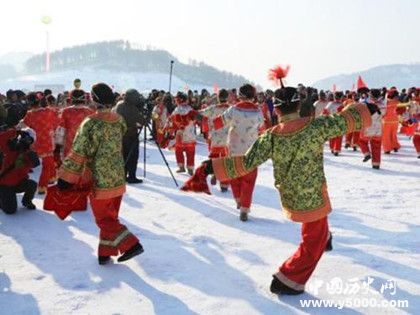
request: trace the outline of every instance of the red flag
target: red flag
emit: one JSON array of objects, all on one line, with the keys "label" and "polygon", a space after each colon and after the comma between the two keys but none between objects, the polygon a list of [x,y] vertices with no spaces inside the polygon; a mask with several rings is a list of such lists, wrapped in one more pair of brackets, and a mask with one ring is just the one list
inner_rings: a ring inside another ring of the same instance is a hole
[{"label": "red flag", "polygon": [[207,194],[211,195],[206,179],[207,175],[205,173],[206,164],[203,164],[202,165],[198,167],[192,177],[189,178],[181,188],[181,190],[188,192],[194,192],[198,193],[203,192]]},{"label": "red flag", "polygon": [[213,86],[213,92],[216,94],[220,93],[219,92],[219,88],[218,84],[215,83]]},{"label": "red flag", "polygon": [[357,88],[358,90],[362,88],[367,88],[367,87],[366,83],[365,83],[360,75],[358,77],[357,84]]}]

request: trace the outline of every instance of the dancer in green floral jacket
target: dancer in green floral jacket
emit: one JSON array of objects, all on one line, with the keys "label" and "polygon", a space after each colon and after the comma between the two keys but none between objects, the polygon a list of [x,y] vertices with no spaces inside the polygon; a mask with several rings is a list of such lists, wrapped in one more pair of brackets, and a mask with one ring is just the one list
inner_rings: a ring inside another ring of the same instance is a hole
[{"label": "dancer in green floral jacket", "polygon": [[98,83],[92,87],[93,100],[98,104],[98,111],[84,120],[78,130],[72,146],[71,151],[64,161],[59,173],[59,180],[58,185],[60,189],[65,189],[83,180],[86,168],[92,173],[93,187],[90,202],[96,222],[100,230],[100,241],[98,250],[99,264],[105,264],[110,261],[110,257],[123,253],[118,259],[119,262],[127,260],[141,253],[143,249],[137,237],[132,234],[126,227],[119,222],[118,217],[119,209],[125,189],[125,178],[124,163],[122,153],[122,138],[127,128],[123,118],[118,114],[110,112],[110,108],[114,101],[114,95],[111,89],[105,83]]},{"label": "dancer in green floral jacket", "polygon": [[331,208],[323,166],[323,150],[325,142],[329,139],[368,127],[371,123],[371,116],[376,110],[364,104],[357,104],[338,114],[319,118],[305,117],[299,117],[300,99],[296,88],[287,87],[276,90],[275,95],[275,108],[279,118],[279,124],[264,133],[243,156],[219,158],[206,161],[204,173],[209,174],[214,173],[217,179],[221,181],[232,179],[247,174],[269,159],[273,160],[273,171],[275,179],[275,185],[279,192],[284,213],[293,221],[302,223],[302,242],[294,255],[285,261],[274,276],[270,288],[273,293],[282,294],[299,294],[303,292],[305,285],[316,266],[324,251],[332,249],[327,217],[330,212]]}]

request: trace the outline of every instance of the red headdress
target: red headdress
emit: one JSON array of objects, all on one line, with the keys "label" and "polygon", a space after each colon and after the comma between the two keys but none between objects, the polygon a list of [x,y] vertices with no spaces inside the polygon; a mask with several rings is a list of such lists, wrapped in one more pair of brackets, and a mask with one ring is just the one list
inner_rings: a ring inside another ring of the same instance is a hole
[{"label": "red headdress", "polygon": [[287,75],[290,69],[290,65],[288,65],[284,68],[280,66],[276,66],[275,68],[269,70],[268,75],[268,79],[272,81],[277,85],[280,85],[283,89],[284,87],[283,80]]}]

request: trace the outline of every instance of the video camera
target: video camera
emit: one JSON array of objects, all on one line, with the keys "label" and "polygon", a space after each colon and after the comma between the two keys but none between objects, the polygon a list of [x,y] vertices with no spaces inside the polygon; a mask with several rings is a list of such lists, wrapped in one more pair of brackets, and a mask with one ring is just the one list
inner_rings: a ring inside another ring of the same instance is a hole
[{"label": "video camera", "polygon": [[151,122],[152,114],[155,104],[155,100],[157,97],[156,93],[153,92],[149,94],[147,98],[142,97],[141,100],[138,105],[138,109],[139,109],[142,115],[144,120],[147,124]]},{"label": "video camera", "polygon": [[14,151],[23,152],[29,149],[31,144],[34,142],[34,137],[30,132],[22,130],[18,130],[20,131],[17,131],[17,137],[14,138],[9,140],[8,143],[10,150]]}]

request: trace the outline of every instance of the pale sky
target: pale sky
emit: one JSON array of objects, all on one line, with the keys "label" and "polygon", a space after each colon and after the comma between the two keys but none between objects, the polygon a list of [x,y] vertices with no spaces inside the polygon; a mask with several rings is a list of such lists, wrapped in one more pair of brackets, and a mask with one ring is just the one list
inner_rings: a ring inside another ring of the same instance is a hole
[{"label": "pale sky", "polygon": [[7,0],[1,2],[1,13],[0,25],[2,44],[0,48],[0,55],[14,51],[42,52],[45,48],[45,26],[40,22],[42,15],[50,15],[53,21],[50,27],[51,50],[73,45],[105,40],[122,39],[167,50],[186,63],[190,58],[203,61],[220,69],[244,75],[251,80],[266,87],[270,85],[266,78],[268,69],[278,64],[291,64],[288,84],[302,83],[307,84],[331,75],[353,72],[384,64],[420,62],[420,0],[414,0],[242,0],[139,0],[89,1],[39,0],[35,1]]}]

